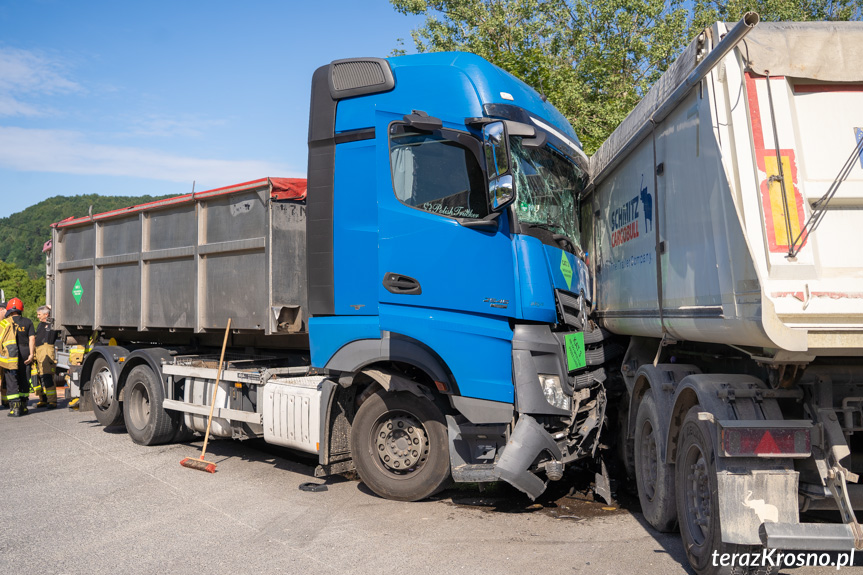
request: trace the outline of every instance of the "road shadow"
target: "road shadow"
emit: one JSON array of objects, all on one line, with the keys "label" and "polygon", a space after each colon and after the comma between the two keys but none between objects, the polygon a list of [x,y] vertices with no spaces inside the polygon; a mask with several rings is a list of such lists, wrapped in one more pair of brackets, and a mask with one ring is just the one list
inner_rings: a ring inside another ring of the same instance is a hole
[{"label": "road shadow", "polygon": [[[337,475],[326,477],[315,477],[315,471],[317,464],[317,456],[266,443],[263,439],[251,439],[240,442],[220,438],[215,440],[211,439],[208,444],[205,459],[218,464],[229,459],[239,459],[243,461],[262,463],[270,465],[275,469],[287,471],[307,477],[309,483],[329,485],[350,481],[352,479]],[[188,457],[199,457],[203,442],[203,436],[197,436],[178,444],[187,446],[192,454]]]},{"label": "road shadow", "polygon": [[648,523],[642,514],[637,494],[629,488],[630,483],[634,487],[634,482],[619,476],[611,475],[613,501],[610,505],[596,497],[593,490],[594,472],[585,466],[575,466],[568,468],[561,481],[549,482],[545,492],[534,501],[504,481],[491,484],[459,484],[434,497],[446,503],[463,508],[477,509],[487,513],[526,514],[539,514],[566,521],[585,523],[605,517],[628,515],[635,519],[656,542],[655,553],[668,555],[681,566],[681,571],[691,575],[695,573],[689,566],[679,533],[659,533]]},{"label": "road shadow", "polygon": [[90,416],[86,416],[79,421],[78,423],[95,429],[98,428],[103,432],[108,434],[115,435],[126,434],[127,432],[125,425],[121,424],[120,425],[104,426],[91,414]]}]

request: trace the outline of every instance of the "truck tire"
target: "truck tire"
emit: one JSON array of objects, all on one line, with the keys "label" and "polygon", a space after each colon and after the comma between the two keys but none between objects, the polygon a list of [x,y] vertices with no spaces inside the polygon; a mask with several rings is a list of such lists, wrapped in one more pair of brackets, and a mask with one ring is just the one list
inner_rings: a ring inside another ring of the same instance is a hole
[{"label": "truck tire", "polygon": [[351,450],[354,463],[361,479],[374,493],[387,499],[403,501],[419,501],[443,489],[450,476],[450,463],[446,423],[440,410],[433,402],[405,391],[392,393],[383,390],[368,397],[359,408],[352,425]]},{"label": "truck tire", "polygon": [[106,427],[123,424],[123,411],[121,402],[117,398],[117,389],[113,374],[106,360],[99,356],[94,361],[91,370],[89,389],[95,416],[101,425]]},{"label": "truck tire", "polygon": [[161,383],[156,375],[150,367],[142,364],[135,367],[131,370],[126,380],[123,408],[127,432],[135,443],[142,445],[156,445],[171,441],[177,433],[177,420],[171,417],[162,406],[164,391]]},{"label": "truck tire", "polygon": [[647,390],[639,406],[635,425],[634,456],[636,481],[639,499],[644,517],[654,528],[661,532],[673,532],[677,526],[677,511],[675,493],[674,468],[661,460],[661,436],[658,430],[660,425],[652,390]]},{"label": "truck tire", "polygon": [[745,553],[760,552],[761,547],[723,543],[721,537],[714,449],[709,423],[697,419],[701,406],[696,405],[688,411],[681,429],[676,469],[677,505],[680,531],[688,560],[698,575],[766,575],[778,573],[778,567],[724,567],[713,564],[714,551],[719,556],[728,553]]}]

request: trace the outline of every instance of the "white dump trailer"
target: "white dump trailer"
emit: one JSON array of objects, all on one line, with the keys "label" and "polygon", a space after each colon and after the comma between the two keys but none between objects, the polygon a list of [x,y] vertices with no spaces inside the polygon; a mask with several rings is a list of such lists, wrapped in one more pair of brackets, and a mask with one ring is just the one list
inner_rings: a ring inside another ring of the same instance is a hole
[{"label": "white dump trailer", "polygon": [[[716,24],[697,37],[636,108],[591,159],[591,181],[581,215],[590,237],[590,260],[596,280],[595,313],[603,328],[626,338],[629,347],[619,371],[628,393],[620,411],[626,461],[635,476],[646,519],[659,530],[670,531],[679,525],[690,562],[699,574],[731,570],[717,561],[725,552],[767,549],[821,551],[863,550],[863,532],[853,509],[863,509],[863,413],[863,24],[857,23],[760,23],[752,12],[736,25]],[[811,523],[803,511],[838,508],[840,522]]]}]

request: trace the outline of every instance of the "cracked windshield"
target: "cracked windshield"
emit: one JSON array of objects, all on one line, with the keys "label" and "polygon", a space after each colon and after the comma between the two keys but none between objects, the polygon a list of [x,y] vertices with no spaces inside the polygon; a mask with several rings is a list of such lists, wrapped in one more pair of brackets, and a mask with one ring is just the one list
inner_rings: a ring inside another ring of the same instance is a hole
[{"label": "cracked windshield", "polygon": [[533,148],[524,146],[521,138],[511,138],[511,146],[513,161],[513,172],[516,179],[517,200],[515,206],[519,221],[523,224],[535,226],[569,238],[580,248],[580,237],[578,229],[576,209],[576,199],[582,188],[584,171],[547,145],[540,148]]}]

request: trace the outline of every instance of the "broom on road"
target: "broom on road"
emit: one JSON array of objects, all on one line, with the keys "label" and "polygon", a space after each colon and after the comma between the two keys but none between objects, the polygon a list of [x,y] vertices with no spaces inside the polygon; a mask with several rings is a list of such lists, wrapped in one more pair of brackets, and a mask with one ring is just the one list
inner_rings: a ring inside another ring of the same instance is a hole
[{"label": "broom on road", "polygon": [[221,351],[216,381],[214,387],[211,404],[202,452],[198,459],[188,458],[184,458],[180,463],[182,466],[211,473],[215,473],[216,467],[216,463],[204,460],[212,421],[217,392],[221,376],[226,346],[230,331],[231,321],[229,317]]}]

